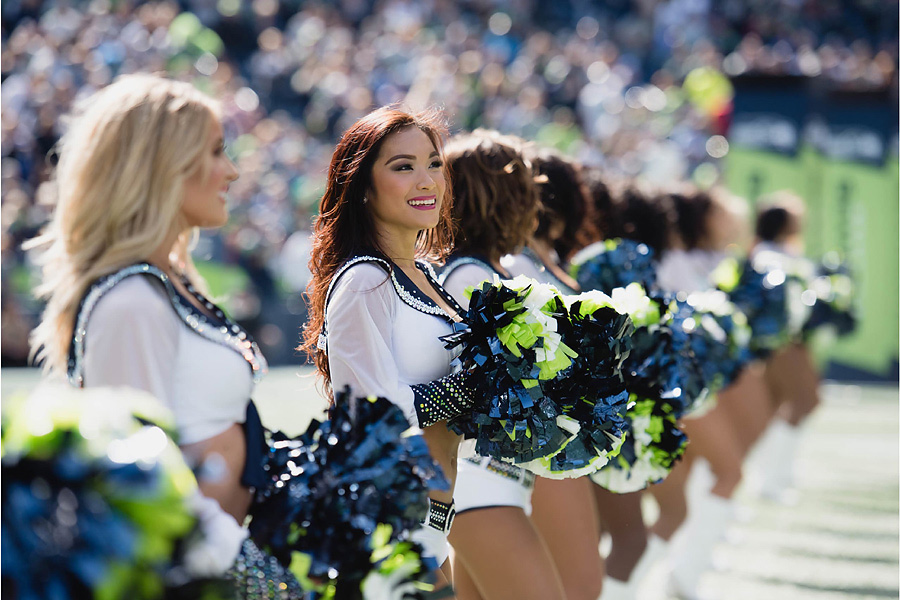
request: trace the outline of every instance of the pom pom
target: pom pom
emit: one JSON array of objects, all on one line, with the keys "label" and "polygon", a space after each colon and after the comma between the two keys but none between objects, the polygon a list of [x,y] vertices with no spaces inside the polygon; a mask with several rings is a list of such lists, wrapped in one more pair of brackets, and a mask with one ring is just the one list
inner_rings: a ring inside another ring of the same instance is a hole
[{"label": "pom pom", "polygon": [[[423,437],[411,430],[401,410],[384,398],[353,398],[346,387],[336,398],[326,422],[313,421],[305,433],[293,440],[279,433],[273,434],[269,467],[273,484],[262,493],[252,512],[251,537],[261,547],[289,566],[299,581],[308,585],[314,579],[326,582],[316,587],[324,593],[329,589],[355,597],[366,578],[386,567],[382,562],[402,554],[404,563],[418,556],[419,548],[400,539],[421,524],[428,509],[427,493],[429,489],[449,490],[449,483],[431,456]],[[421,571],[428,572],[438,565],[430,565]]]},{"label": "pom pom", "polygon": [[[632,348],[624,363],[624,379],[632,401],[627,411],[624,442],[617,457],[590,477],[598,484],[617,493],[636,491],[665,478],[678,458],[683,454],[686,438],[677,426],[677,418],[695,407],[706,395],[705,376],[692,350],[693,313],[686,304],[661,294],[647,295],[639,284],[633,283],[626,287],[613,289],[610,300],[619,311],[630,315],[635,327],[631,338]],[[597,295],[601,292],[588,292],[581,296]]]},{"label": "pom pom", "polygon": [[712,397],[715,392],[728,386],[737,378],[743,368],[752,358],[749,347],[751,336],[751,331],[746,317],[729,299],[725,293],[717,290],[690,293],[687,298],[687,304],[693,309],[695,326],[691,344],[694,353],[703,372]]},{"label": "pom pom", "polygon": [[810,284],[809,290],[804,292],[804,303],[813,302],[809,316],[803,326],[803,332],[806,337],[820,330],[831,330],[837,336],[846,336],[856,330],[857,322],[854,305],[854,286],[849,270],[834,254],[826,256],[816,268],[816,273]]},{"label": "pom pom", "polygon": [[171,427],[172,417],[153,397],[133,390],[103,389],[78,390],[44,384],[26,400],[5,405],[2,439],[2,579],[17,598],[76,598],[93,597],[124,598],[197,597],[222,589],[223,581],[190,584],[187,588],[175,589],[173,582],[187,580],[177,562],[198,522],[187,506],[197,491],[196,481],[177,447],[160,426]]},{"label": "pom pom", "polygon": [[[487,282],[472,291],[466,330],[443,338],[449,347],[463,346],[458,361],[468,370],[481,399],[473,413],[454,420],[450,425],[457,432],[476,439],[476,453],[517,464],[549,479],[575,477],[595,471],[617,453],[622,441],[623,415],[627,399],[620,368],[628,349],[628,339],[631,329],[628,317],[616,311],[609,303],[587,304],[563,298],[555,287],[521,277],[508,282]],[[571,316],[568,304],[575,306],[577,314]]]},{"label": "pom pom", "polygon": [[688,440],[679,428],[673,411],[667,403],[656,400],[643,399],[632,403],[626,414],[628,432],[620,452],[609,464],[590,476],[595,483],[608,490],[617,493],[627,493],[641,490],[653,483],[657,483],[666,477],[678,459],[682,457]]},{"label": "pom pom", "polygon": [[693,312],[686,302],[679,301],[669,294],[655,293],[648,296],[637,283],[612,291],[612,301],[624,311],[630,311],[635,328],[632,338],[632,349],[624,364],[624,376],[627,390],[642,398],[658,399],[667,402],[673,409],[677,418],[688,412],[707,395],[705,374],[693,351],[694,331],[696,327]]},{"label": "pom pom", "polygon": [[622,373],[622,365],[630,350],[630,338],[633,327],[628,316],[614,307],[610,298],[598,292],[567,296],[564,300],[570,318],[563,335],[564,342],[578,351],[571,368],[546,385],[549,394],[562,406],[563,413],[578,426],[572,428],[573,434],[560,451],[548,457],[525,465],[530,471],[547,478],[569,478],[582,476],[596,471],[617,455],[623,442],[627,424],[624,418],[628,400]]},{"label": "pom pom", "polygon": [[633,328],[628,315],[614,307],[612,299],[598,292],[563,297],[569,318],[563,325],[563,343],[578,350],[570,367],[545,385],[547,392],[561,407],[565,419],[560,424],[572,434],[561,449],[552,455],[520,465],[538,475],[550,479],[574,478],[593,473],[618,455],[623,442],[627,425],[625,414],[629,397],[622,374],[622,365],[630,350],[630,338]]},{"label": "pom pom", "polygon": [[421,558],[422,547],[409,541],[395,542],[391,543],[389,539],[391,532],[387,526],[381,526],[375,535],[382,535],[383,540],[376,542],[377,550],[371,555],[376,566],[363,581],[361,586],[362,600],[424,600],[426,593],[432,586],[422,583],[432,577],[429,568],[435,568],[434,565],[427,565]]},{"label": "pom pom", "polygon": [[508,462],[523,463],[546,457],[558,452],[573,434],[567,430],[562,408],[547,393],[547,382],[571,365],[575,352],[563,344],[559,324],[568,321],[565,307],[557,291],[551,286],[522,277],[502,283],[485,281],[480,288],[472,288],[465,329],[442,338],[447,348],[462,347],[457,362],[470,373],[469,383],[477,390],[478,400],[472,412],[450,421],[449,428],[466,437],[476,439],[476,453]]},{"label": "pom pom", "polygon": [[571,260],[570,273],[583,290],[598,290],[608,294],[615,288],[623,288],[632,283],[637,283],[647,290],[656,289],[656,266],[653,252],[647,245],[627,239],[614,239],[593,243],[576,254]]},{"label": "pom pom", "polygon": [[713,277],[720,289],[728,293],[730,300],[746,315],[751,331],[750,350],[755,357],[764,358],[772,352],[798,338],[809,313],[809,306],[803,303],[802,296],[806,286],[796,267],[796,262],[780,253],[762,250],[740,265],[734,261],[725,260],[714,272]]}]

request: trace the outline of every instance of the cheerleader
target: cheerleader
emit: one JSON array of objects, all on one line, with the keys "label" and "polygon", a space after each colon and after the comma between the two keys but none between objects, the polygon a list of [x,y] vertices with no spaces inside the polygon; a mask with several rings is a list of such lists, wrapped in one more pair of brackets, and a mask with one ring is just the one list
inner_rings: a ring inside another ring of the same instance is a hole
[{"label": "cheerleader", "polygon": [[[534,477],[530,472],[488,457],[477,456],[467,443],[460,450],[459,469],[455,497],[458,513],[450,539],[453,549],[454,586],[459,600],[513,598],[543,600],[565,597],[559,577],[545,544],[529,517]],[[446,155],[453,177],[453,216],[457,226],[456,246],[441,274],[441,282],[462,306],[469,306],[465,289],[497,277],[509,279],[511,275],[500,263],[501,256],[521,250],[534,228],[538,210],[538,197],[530,164],[522,154],[522,140],[490,131],[477,130],[454,138],[447,144]]]},{"label": "cheerleader", "polygon": [[[664,544],[649,533],[645,524],[641,503],[642,492],[614,493],[596,485],[593,490],[603,530],[609,533],[613,545],[606,559],[606,578],[603,585],[603,600],[634,598],[640,583],[648,570],[664,549]],[[604,239],[624,238],[646,244],[656,257],[664,257],[673,247],[672,228],[675,218],[674,211],[668,199],[655,200],[650,191],[633,183],[612,181],[596,171],[589,171],[586,178],[598,230]]]},{"label": "cheerleader", "polygon": [[[564,294],[576,294],[581,290],[563,266],[574,251],[596,240],[597,234],[587,194],[577,166],[555,151],[532,147],[527,154],[532,163],[540,192],[541,208],[536,229],[520,254],[503,256],[501,263],[512,276],[524,275],[544,283],[552,284]],[[569,600],[596,600],[601,593],[604,573],[603,560],[599,552],[600,537],[599,522],[593,494],[594,483],[587,477],[554,480],[537,476],[533,493],[531,519],[550,551]]]},{"label": "cheerleader", "polygon": [[255,384],[266,370],[266,361],[249,335],[203,295],[204,283],[195,270],[187,246],[196,229],[224,226],[228,215],[226,193],[239,174],[225,152],[219,105],[188,84],[146,75],[127,75],[92,96],[60,142],[60,159],[55,175],[59,195],[57,209],[47,231],[31,245],[42,250],[43,282],[37,293],[48,301],[43,317],[31,340],[36,357],[52,375],[67,374],[70,383],[80,387],[125,386],[148,391],[173,411],[182,451],[195,462],[215,468],[216,478],[201,478],[194,506],[208,541],[202,554],[187,554],[187,568],[194,577],[219,576],[229,568],[248,597],[265,593],[267,580],[282,584],[288,598],[302,595],[296,580],[272,558],[261,554],[241,526],[251,509],[255,490],[267,484],[262,460],[267,450],[259,417],[250,398]]},{"label": "cheerleader", "polygon": [[[733,513],[732,495],[740,482],[744,452],[737,429],[725,405],[734,397],[752,393],[757,401],[761,391],[765,392],[758,368],[742,374],[741,379],[721,392],[717,403],[714,398],[706,407],[684,417],[683,428],[691,442],[681,463],[676,466],[668,478],[650,489],[660,507],[660,516],[651,531],[667,544],[679,528],[678,542],[671,550],[672,562],[671,581],[677,593],[688,598],[696,597],[700,576],[709,566],[713,547],[721,536]],[[663,257],[658,270],[658,283],[662,290],[686,294],[712,289],[711,274],[728,253],[728,248],[738,246],[742,236],[742,216],[736,201],[720,192],[685,191],[668,194],[677,215],[673,235],[679,243]],[[712,473],[712,486],[708,489],[702,489],[689,507],[687,495],[688,476],[701,457]]]},{"label": "cheerleader", "polygon": [[[787,345],[773,353],[766,361],[765,377],[770,393],[770,402],[762,407],[767,418],[765,434],[759,441],[757,454],[758,462],[765,465],[761,470],[760,493],[773,500],[788,500],[794,480],[793,466],[799,435],[799,427],[820,403],[818,391],[819,376],[809,351],[797,334],[796,324],[789,324],[793,337]],[[802,199],[789,192],[782,191],[760,198],[756,222],[756,238],[751,257],[767,252],[777,255],[789,277],[799,278],[802,284],[812,280],[813,264],[803,257],[802,227],[805,210]],[[788,297],[789,306],[800,308],[799,299]],[[761,427],[755,431],[761,433]]]},{"label": "cheerleader", "polygon": [[[451,333],[461,309],[440,284],[426,259],[442,260],[451,246],[451,198],[442,148],[443,126],[435,114],[411,114],[383,107],[360,119],[344,133],[333,154],[326,188],[314,227],[310,268],[312,276],[308,289],[311,316],[304,330],[304,349],[312,357],[328,393],[349,386],[355,394],[385,396],[401,408],[411,425],[421,427],[432,455],[452,483],[457,477],[458,436],[447,429],[446,420],[467,411],[473,403],[462,373],[451,374],[452,355],[438,338]],[[424,546],[425,554],[443,567],[441,577],[450,580],[447,536],[455,516],[452,490],[431,492],[426,522],[411,537]]]},{"label": "cheerleader", "polygon": [[[686,188],[670,195],[676,206],[676,229],[679,248],[672,251],[662,262],[659,273],[659,285],[668,290],[689,292],[715,288],[714,272],[724,259],[741,253],[748,239],[745,210],[736,199],[725,199],[721,190],[712,194]],[[764,377],[765,367],[759,360],[746,364],[738,379],[719,393],[719,406],[732,423],[732,432],[738,443],[742,462],[771,417],[769,391]]]}]

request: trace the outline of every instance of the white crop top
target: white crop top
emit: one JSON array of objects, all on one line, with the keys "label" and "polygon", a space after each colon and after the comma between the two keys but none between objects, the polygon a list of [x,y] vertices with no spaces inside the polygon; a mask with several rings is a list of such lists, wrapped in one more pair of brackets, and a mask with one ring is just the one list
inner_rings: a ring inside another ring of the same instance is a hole
[{"label": "white crop top", "polygon": [[[420,291],[393,265],[391,275],[378,263],[363,260],[354,264],[338,275],[327,301],[325,343],[333,390],[337,393],[349,384],[354,395],[364,396],[372,395],[385,397],[400,408],[412,426],[418,426],[411,386],[432,381],[451,373],[451,363],[460,351],[447,351],[439,338],[453,332],[450,316]],[[436,286],[437,281],[423,262],[420,267]]]},{"label": "white crop top", "polygon": [[501,265],[513,276],[523,275],[531,278],[541,283],[550,284],[554,286],[563,294],[572,294],[577,293],[564,282],[557,278],[553,272],[544,265],[536,254],[528,248],[524,248],[522,253],[513,255],[506,255],[500,259]]},{"label": "white crop top", "polygon": [[714,287],[710,278],[712,273],[727,255],[723,253],[696,249],[690,250],[674,249],[667,252],[660,261],[657,270],[657,283],[662,290],[670,292],[692,292],[705,291]]},{"label": "white crop top", "polygon": [[[173,411],[181,444],[190,444],[216,436],[235,423],[243,423],[255,382],[266,369],[265,361],[258,349],[241,328],[226,319],[218,322],[204,315],[178,294],[160,271],[146,265],[135,265],[112,276],[94,287],[85,298],[79,315],[70,363],[70,382],[87,387],[106,386],[127,386],[150,392]],[[212,310],[219,312],[215,306],[199,297]],[[153,273],[146,275],[135,274],[135,269]]]}]

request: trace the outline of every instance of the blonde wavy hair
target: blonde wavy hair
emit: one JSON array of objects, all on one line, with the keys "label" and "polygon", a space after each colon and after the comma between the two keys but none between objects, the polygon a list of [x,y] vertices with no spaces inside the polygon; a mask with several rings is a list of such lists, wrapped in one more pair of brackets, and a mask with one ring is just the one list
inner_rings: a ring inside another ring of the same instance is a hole
[{"label": "blonde wavy hair", "polygon": [[75,110],[71,126],[58,143],[59,161],[54,174],[57,199],[55,214],[41,235],[28,243],[25,248],[37,250],[36,262],[42,266],[42,281],[34,294],[48,301],[41,322],[31,335],[31,359],[43,363],[45,371],[65,374],[76,315],[82,297],[93,282],[128,265],[147,260],[165,239],[179,233],[169,257],[172,268],[188,277],[197,286],[204,287],[190,257],[190,247],[195,232],[187,230],[180,212],[185,180],[199,171],[202,179],[206,177],[203,153],[208,148],[211,126],[221,113],[217,103],[189,84],[151,75],[125,75],[90,97]]}]

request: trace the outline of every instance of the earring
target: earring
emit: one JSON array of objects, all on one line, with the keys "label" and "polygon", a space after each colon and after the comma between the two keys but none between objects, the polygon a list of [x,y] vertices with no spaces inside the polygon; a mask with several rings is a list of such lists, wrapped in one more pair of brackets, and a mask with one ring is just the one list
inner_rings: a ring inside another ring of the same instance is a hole
[{"label": "earring", "polygon": [[366,204],[368,201],[367,197],[363,196],[362,201],[363,204]]}]

